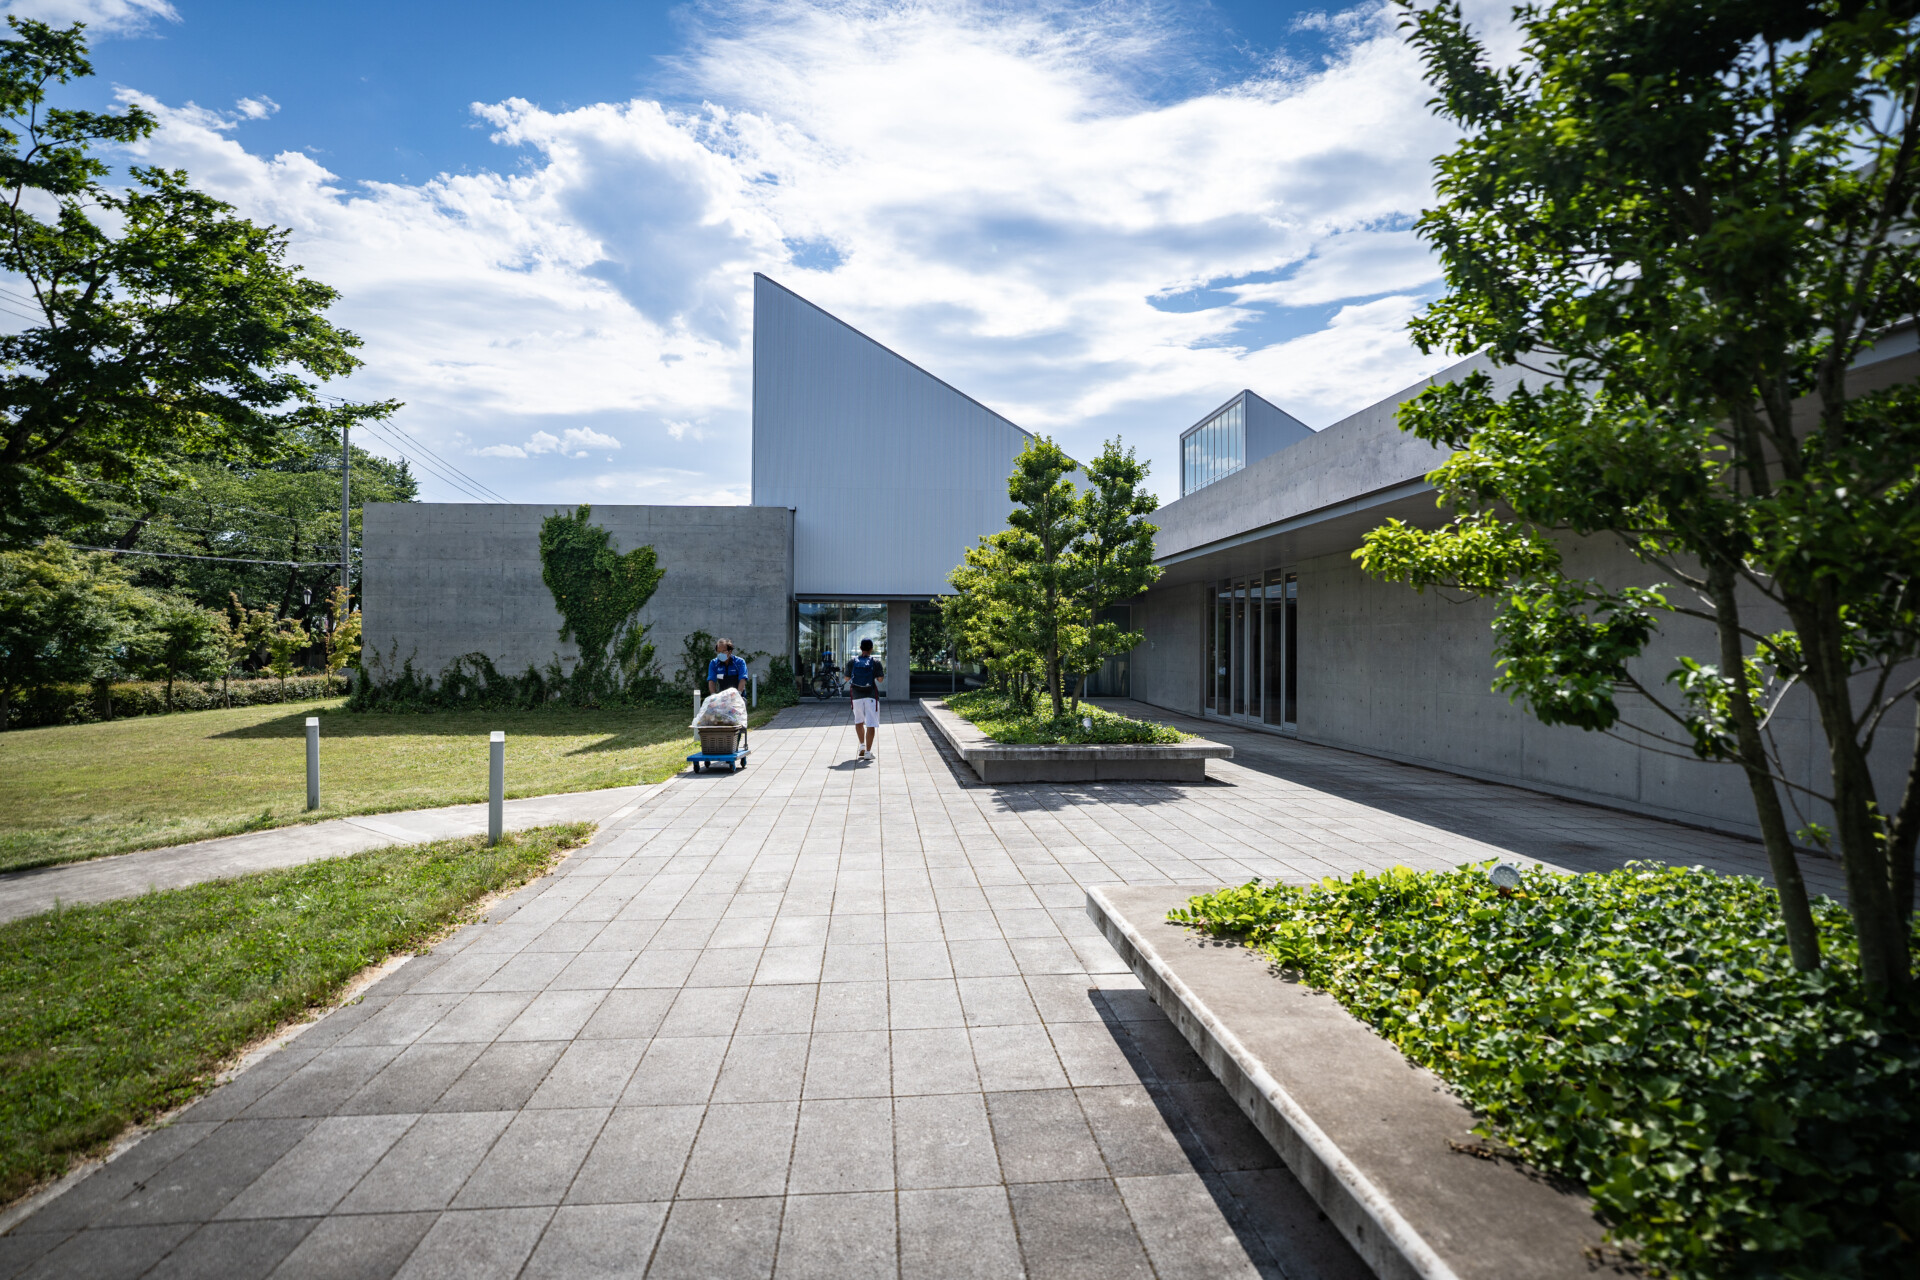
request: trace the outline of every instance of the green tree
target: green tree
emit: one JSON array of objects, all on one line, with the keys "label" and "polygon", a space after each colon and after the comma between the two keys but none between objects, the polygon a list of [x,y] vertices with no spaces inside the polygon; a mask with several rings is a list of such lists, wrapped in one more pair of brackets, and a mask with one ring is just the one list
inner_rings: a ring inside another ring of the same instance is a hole
[{"label": "green tree", "polygon": [[324,649],[325,665],[330,681],[334,674],[357,662],[361,651],[362,629],[360,611],[351,607],[351,592],[347,587],[341,586],[334,589],[328,600],[328,625],[324,632]]},{"label": "green tree", "polygon": [[1006,543],[1007,554],[1015,568],[1014,584],[1023,591],[1024,605],[1007,619],[1017,634],[1017,646],[1030,650],[1039,657],[1055,719],[1064,714],[1062,682],[1063,657],[1082,646],[1088,619],[1076,589],[1079,570],[1073,551],[1084,530],[1082,511],[1070,474],[1075,468],[1074,462],[1048,438],[1035,436],[1017,456],[1008,492],[1015,505],[1007,520],[1017,536]]},{"label": "green tree", "polygon": [[392,405],[323,409],[307,377],[332,378],[353,371],[358,338],[323,318],[337,294],[285,263],[286,233],[234,216],[231,207],[192,188],[183,172],[134,166],[128,189],[108,186],[109,166],[92,148],[136,142],[152,133],[157,121],[137,104],[118,114],[47,107],[48,88],[92,75],[81,24],[60,31],[38,21],[7,18],[14,37],[0,42],[0,270],[32,297],[36,322],[0,337],[0,542],[20,545],[91,511],[95,481],[163,490],[183,483],[182,462],[189,457],[270,458],[282,454],[289,429],[385,414]]},{"label": "green tree", "polygon": [[164,708],[170,713],[172,688],[177,677],[205,677],[223,668],[227,652],[221,633],[224,618],[191,602],[177,599],[158,600],[128,643],[129,667],[144,677],[164,680]]},{"label": "green tree", "polygon": [[1088,623],[1086,644],[1076,668],[1081,676],[1074,702],[1087,677],[1109,656],[1129,652],[1143,640],[1142,633],[1127,630],[1101,618],[1110,608],[1145,592],[1163,573],[1154,563],[1154,536],[1158,528],[1144,518],[1157,509],[1158,497],[1141,488],[1150,469],[1116,438],[1105,443],[1102,452],[1085,468],[1091,487],[1079,500],[1083,536],[1074,552],[1079,568],[1075,584]]},{"label": "green tree", "polygon": [[230,593],[226,609],[217,616],[217,634],[223,653],[224,662],[221,669],[223,701],[230,707],[229,681],[232,671],[259,652],[272,625],[273,615],[267,611],[247,609],[237,593]]},{"label": "green tree", "polygon": [[38,547],[0,553],[0,729],[7,727],[13,695],[58,682],[90,680],[123,639],[139,596],[108,555],[77,553],[51,539]]},{"label": "green tree", "polygon": [[295,620],[283,618],[278,621],[273,630],[267,633],[265,640],[269,655],[267,669],[280,680],[282,700],[286,693],[286,681],[299,670],[298,654],[313,643],[311,636],[303,626]]},{"label": "green tree", "polygon": [[1091,487],[1082,495],[1069,477],[1076,464],[1047,438],[1035,438],[1017,458],[1008,491],[1015,504],[1007,530],[983,537],[948,578],[958,593],[941,601],[943,623],[975,657],[1026,700],[1036,676],[1049,692],[1055,720],[1065,714],[1065,677],[1093,670],[1107,655],[1129,651],[1141,636],[1099,619],[1102,611],[1145,590],[1160,574],[1152,562],[1155,527],[1143,518],[1157,508],[1157,498],[1140,490],[1148,469],[1116,438],[1085,471]]},{"label": "green tree", "polygon": [[[204,607],[225,610],[229,596],[237,593],[246,604],[312,622],[323,612],[339,579],[340,491],[338,432],[313,426],[288,433],[286,454],[270,462],[192,458],[178,468],[186,483],[175,489],[142,484],[96,485],[93,512],[59,530],[74,543],[164,554],[128,556],[124,563],[137,586],[194,600]],[[359,546],[363,503],[413,501],[418,485],[405,462],[391,462],[354,446],[350,464],[350,543]]]},{"label": "green tree", "polygon": [[1015,550],[1024,535],[1013,529],[984,536],[963,554],[963,561],[948,576],[957,593],[941,600],[942,619],[951,633],[958,637],[966,652],[1006,689],[1031,707],[1036,677],[1044,672],[1044,655],[1034,644],[1044,634],[1032,624],[1040,603],[1025,561]]},{"label": "green tree", "polygon": [[590,523],[592,507],[583,504],[570,515],[557,514],[543,520],[539,541],[543,577],[563,621],[558,638],[575,642],[581,657],[570,681],[581,696],[590,698],[637,678],[652,665],[653,648],[645,640],[647,627],[635,623],[639,611],[652,596],[664,574],[652,546],[642,546],[623,555],[613,549],[610,531]]},{"label": "green tree", "polygon": [[[1501,687],[1540,717],[1740,766],[1749,782],[1796,964],[1820,963],[1786,810],[1826,804],[1844,864],[1864,979],[1880,988],[1907,988],[1916,824],[1920,824],[1920,727],[1901,796],[1878,794],[1867,763],[1873,743],[1913,712],[1920,641],[1920,390],[1848,372],[1865,350],[1920,309],[1920,238],[1913,227],[1920,146],[1920,49],[1912,7],[1854,0],[1759,6],[1723,0],[1567,0],[1517,10],[1524,44],[1517,62],[1498,69],[1453,0],[1412,3],[1408,20],[1442,111],[1466,136],[1438,162],[1438,202],[1417,228],[1438,250],[1451,289],[1412,326],[1423,350],[1479,351],[1530,376],[1505,398],[1484,375],[1427,390],[1401,408],[1402,427],[1458,452],[1430,478],[1457,514],[1435,533],[1390,523],[1359,554],[1370,573],[1420,586],[1447,584],[1501,599],[1494,639]],[[1830,764],[1830,785],[1803,795],[1782,764],[1769,717],[1797,688],[1810,694]],[[1567,536],[1612,538],[1646,565],[1654,586],[1617,586],[1570,572],[1561,552]],[[1705,622],[1716,642],[1660,682],[1635,663],[1665,619]]]}]

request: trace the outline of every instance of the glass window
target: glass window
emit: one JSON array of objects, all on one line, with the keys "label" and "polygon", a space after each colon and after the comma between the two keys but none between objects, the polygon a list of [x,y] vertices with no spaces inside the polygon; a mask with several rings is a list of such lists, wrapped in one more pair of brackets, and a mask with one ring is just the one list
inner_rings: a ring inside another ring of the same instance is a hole
[{"label": "glass window", "polygon": [[[870,639],[874,642],[874,656],[886,664],[888,647],[887,608],[886,602],[810,602],[797,602],[797,650],[794,668],[804,694],[810,692],[832,672],[844,673],[848,660],[859,653],[860,641]],[[897,685],[904,697],[908,686]]]}]

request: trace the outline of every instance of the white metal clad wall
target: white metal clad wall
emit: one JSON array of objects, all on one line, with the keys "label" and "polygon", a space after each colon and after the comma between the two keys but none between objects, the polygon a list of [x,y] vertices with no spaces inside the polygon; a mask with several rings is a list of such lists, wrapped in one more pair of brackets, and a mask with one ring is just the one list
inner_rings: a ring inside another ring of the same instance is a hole
[{"label": "white metal clad wall", "polygon": [[1020,428],[770,279],[755,275],[752,503],[794,508],[794,591],[803,596],[861,599],[920,597],[948,591],[946,576],[979,537],[1006,527],[1007,479],[1014,459],[1030,437]]}]

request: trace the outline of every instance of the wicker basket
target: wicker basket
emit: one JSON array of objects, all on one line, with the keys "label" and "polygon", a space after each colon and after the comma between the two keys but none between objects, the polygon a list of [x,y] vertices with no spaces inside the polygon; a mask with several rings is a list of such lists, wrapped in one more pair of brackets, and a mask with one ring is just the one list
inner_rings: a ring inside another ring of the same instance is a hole
[{"label": "wicker basket", "polygon": [[728,755],[737,753],[742,732],[739,728],[731,726],[703,726],[697,729],[702,753],[709,755]]}]

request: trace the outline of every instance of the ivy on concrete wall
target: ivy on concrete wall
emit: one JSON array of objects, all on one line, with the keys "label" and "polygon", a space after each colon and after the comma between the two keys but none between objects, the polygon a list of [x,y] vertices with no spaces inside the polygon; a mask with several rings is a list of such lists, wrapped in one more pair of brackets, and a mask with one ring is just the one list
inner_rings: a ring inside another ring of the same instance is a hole
[{"label": "ivy on concrete wall", "polygon": [[623,555],[614,550],[609,530],[590,523],[591,506],[583,503],[571,515],[557,514],[542,521],[539,542],[543,578],[564,621],[558,638],[575,641],[581,656],[572,678],[583,685],[607,684],[614,690],[651,670],[654,648],[645,641],[647,627],[635,623],[638,612],[650,599],[664,575],[652,546],[642,546]]}]

